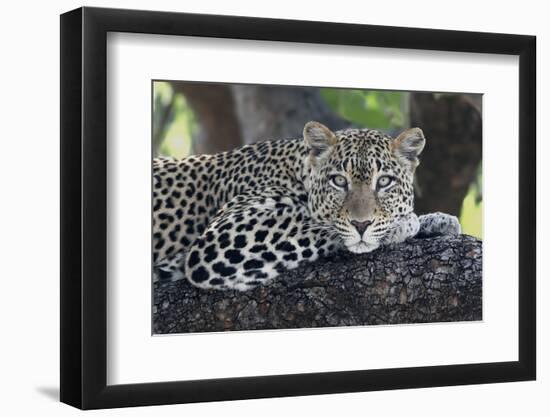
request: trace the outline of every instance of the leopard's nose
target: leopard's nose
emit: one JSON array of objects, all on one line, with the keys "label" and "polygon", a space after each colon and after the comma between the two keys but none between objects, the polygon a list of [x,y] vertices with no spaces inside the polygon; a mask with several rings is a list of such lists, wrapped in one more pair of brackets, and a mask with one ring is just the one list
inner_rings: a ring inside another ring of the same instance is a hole
[{"label": "leopard's nose", "polygon": [[359,222],[361,221],[352,220],[351,223],[357,230],[361,236],[372,223],[372,221],[371,220],[367,221]]}]

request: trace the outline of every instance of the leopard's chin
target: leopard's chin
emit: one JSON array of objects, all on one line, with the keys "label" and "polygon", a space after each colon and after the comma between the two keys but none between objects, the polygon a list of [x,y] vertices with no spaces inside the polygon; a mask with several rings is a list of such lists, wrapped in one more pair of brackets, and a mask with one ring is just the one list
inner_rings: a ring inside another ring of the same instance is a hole
[{"label": "leopard's chin", "polygon": [[374,251],[376,249],[379,247],[379,244],[368,243],[364,241],[359,241],[351,245],[346,244],[346,248],[351,252],[353,253],[360,254]]}]

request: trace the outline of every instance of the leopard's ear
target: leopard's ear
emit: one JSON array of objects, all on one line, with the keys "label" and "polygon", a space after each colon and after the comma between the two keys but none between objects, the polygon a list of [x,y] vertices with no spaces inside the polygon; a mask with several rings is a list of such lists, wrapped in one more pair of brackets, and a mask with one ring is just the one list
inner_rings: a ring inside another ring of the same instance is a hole
[{"label": "leopard's ear", "polygon": [[335,134],[326,126],[318,122],[310,121],[304,126],[303,133],[304,140],[310,151],[310,156],[312,163],[324,157],[329,154],[332,147],[336,144],[338,140]]},{"label": "leopard's ear", "polygon": [[413,172],[419,163],[418,157],[424,148],[426,140],[423,132],[419,127],[408,129],[402,132],[398,137],[394,139],[391,145],[394,154],[402,164],[407,167]]}]

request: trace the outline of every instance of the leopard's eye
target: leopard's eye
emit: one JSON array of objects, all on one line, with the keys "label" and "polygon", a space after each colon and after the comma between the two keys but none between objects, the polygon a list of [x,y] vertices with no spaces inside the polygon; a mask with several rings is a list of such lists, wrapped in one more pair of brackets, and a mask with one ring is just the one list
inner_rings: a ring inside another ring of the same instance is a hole
[{"label": "leopard's eye", "polygon": [[346,189],[347,187],[347,180],[344,176],[336,174],[330,177],[330,182],[336,187],[342,189]]},{"label": "leopard's eye", "polygon": [[391,185],[394,181],[394,178],[388,175],[385,175],[378,178],[377,183],[377,188],[378,190],[386,188]]}]

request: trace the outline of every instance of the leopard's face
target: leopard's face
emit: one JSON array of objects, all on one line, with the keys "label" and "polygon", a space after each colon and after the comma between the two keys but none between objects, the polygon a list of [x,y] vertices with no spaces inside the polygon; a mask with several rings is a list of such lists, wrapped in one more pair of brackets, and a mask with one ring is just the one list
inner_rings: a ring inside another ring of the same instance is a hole
[{"label": "leopard's face", "polygon": [[413,181],[414,171],[418,163],[418,157],[426,141],[420,129],[410,129],[404,132],[395,139],[378,131],[350,129],[334,133],[324,126],[315,122],[309,122],[304,129],[304,138],[311,150],[305,162],[309,168],[308,195],[309,208],[313,218],[333,231],[342,241],[347,249],[355,253],[369,252],[377,248],[390,231],[396,220],[412,212],[414,198]]}]

